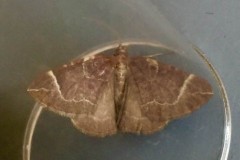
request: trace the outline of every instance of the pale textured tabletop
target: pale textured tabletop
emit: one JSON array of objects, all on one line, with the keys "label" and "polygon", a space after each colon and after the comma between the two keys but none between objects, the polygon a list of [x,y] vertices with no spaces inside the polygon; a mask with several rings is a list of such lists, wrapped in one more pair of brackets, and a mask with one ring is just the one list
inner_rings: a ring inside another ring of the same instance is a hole
[{"label": "pale textured tabletop", "polygon": [[[73,57],[74,55],[71,51],[75,50],[77,45],[70,41],[69,37],[65,37],[69,43],[65,44],[61,40],[62,37],[58,34],[65,30],[61,25],[61,21],[55,20],[54,17],[48,17],[47,14],[53,15],[58,11],[53,5],[59,1],[36,1],[24,0],[20,1],[14,0],[10,1],[2,0],[0,2],[0,71],[1,75],[0,82],[0,159],[7,160],[22,160],[22,144],[24,132],[26,125],[33,103],[26,93],[24,92],[31,77],[29,71],[33,74],[36,70],[37,66],[28,67],[29,62],[36,65],[41,64],[41,62],[57,64],[65,61],[67,57]],[[151,0],[154,5],[159,9],[180,33],[181,33],[189,40],[204,51],[220,75],[225,85],[230,102],[232,112],[233,130],[231,147],[229,160],[239,160],[240,156],[240,120],[239,116],[240,112],[240,96],[239,92],[240,74],[240,20],[240,4],[239,0],[200,0]],[[41,35],[49,34],[47,31],[56,28],[56,32],[51,32],[49,37],[54,37],[57,39],[44,39]],[[42,56],[38,53],[46,53],[53,50],[55,53],[47,57]],[[58,54],[62,54],[67,52],[69,53],[66,57],[62,56],[56,62],[55,58]],[[42,29],[41,34],[34,34],[37,27]],[[34,53],[37,58],[33,59],[25,58]],[[84,48],[84,41],[80,47]],[[40,66],[41,69],[47,66]],[[56,46],[58,48],[50,48]],[[67,1],[71,3],[74,1]],[[49,45],[50,43],[55,45]]]}]

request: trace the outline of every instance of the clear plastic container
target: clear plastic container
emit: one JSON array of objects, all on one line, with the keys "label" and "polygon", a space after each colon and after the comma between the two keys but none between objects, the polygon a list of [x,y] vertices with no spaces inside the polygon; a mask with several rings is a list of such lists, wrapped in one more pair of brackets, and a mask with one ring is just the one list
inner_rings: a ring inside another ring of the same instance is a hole
[{"label": "clear plastic container", "polygon": [[[83,38],[81,50],[89,50],[78,55],[81,57],[87,55],[101,53],[111,53],[121,43],[128,46],[130,55],[155,55],[154,58],[173,65],[189,72],[194,73],[207,79],[213,87],[214,95],[207,105],[187,117],[171,122],[164,130],[148,136],[127,134],[120,134],[104,138],[98,138],[90,137],[81,133],[73,127],[69,119],[60,116],[48,111],[42,110],[41,106],[36,103],[30,116],[26,130],[23,149],[23,160],[63,160],[67,159],[98,160],[147,160],[145,159],[154,160],[194,160],[227,160],[229,150],[231,134],[231,121],[230,108],[224,87],[219,77],[211,64],[200,50],[187,41],[180,35],[176,31],[154,6],[150,2],[129,0],[130,1],[112,1],[108,0],[98,1],[87,1],[81,0],[70,4],[66,2],[56,2],[63,18],[66,29],[69,29],[69,34],[78,36]],[[81,25],[81,29],[77,28]]]}]

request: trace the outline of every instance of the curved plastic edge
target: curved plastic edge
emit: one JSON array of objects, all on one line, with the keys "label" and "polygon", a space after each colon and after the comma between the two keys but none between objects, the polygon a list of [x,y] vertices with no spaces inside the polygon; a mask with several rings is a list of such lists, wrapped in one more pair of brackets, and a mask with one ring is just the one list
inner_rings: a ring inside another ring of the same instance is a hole
[{"label": "curved plastic edge", "polygon": [[113,41],[111,42],[102,44],[92,48],[91,49],[84,52],[78,57],[76,58],[79,58],[84,57],[87,53],[87,56],[92,56],[97,54],[100,53],[113,49],[118,47],[119,45],[120,44],[124,46],[131,46],[146,45],[151,47],[162,48],[164,53],[173,54],[178,53],[176,49],[168,47],[165,45],[157,41],[147,40],[130,39],[127,39],[123,40]]},{"label": "curved plastic edge", "polygon": [[35,128],[37,122],[40,115],[42,111],[42,106],[41,108],[40,104],[36,103],[34,106],[34,107],[30,115],[26,128],[24,137],[23,148],[23,160],[30,160],[31,147],[33,135]]},{"label": "curved plastic edge", "polygon": [[231,133],[232,129],[231,114],[230,105],[228,99],[226,91],[222,81],[219,75],[216,70],[206,57],[202,51],[197,47],[193,45],[193,48],[198,54],[207,64],[211,70],[212,74],[213,72],[214,77],[218,83],[220,87],[221,93],[222,99],[223,97],[224,105],[225,115],[225,119],[224,124],[225,122],[224,129],[224,137],[223,144],[222,153],[220,157],[220,160],[227,160],[228,158],[229,153],[230,149],[231,139]]}]

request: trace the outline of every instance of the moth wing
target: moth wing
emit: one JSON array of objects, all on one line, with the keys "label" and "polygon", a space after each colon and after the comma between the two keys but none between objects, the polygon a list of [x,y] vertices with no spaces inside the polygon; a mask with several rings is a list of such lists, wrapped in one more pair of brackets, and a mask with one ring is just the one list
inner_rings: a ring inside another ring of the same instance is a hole
[{"label": "moth wing", "polygon": [[54,69],[41,75],[29,86],[28,91],[36,100],[48,109],[64,116],[70,117],[75,126],[82,131],[91,135],[102,136],[115,133],[116,131],[113,86],[113,73],[114,67],[110,56],[98,55],[88,59],[79,59],[72,62],[59,68]]},{"label": "moth wing", "polygon": [[129,80],[127,97],[125,107],[125,111],[122,118],[121,125],[121,130],[126,132],[145,133],[151,133],[164,127],[169,121],[186,115],[198,109],[202,105],[206,103],[212,96],[212,90],[210,84],[205,80],[195,75],[187,73],[173,66],[162,63],[150,58],[136,57],[129,60]]},{"label": "moth wing", "polygon": [[104,88],[99,96],[98,100],[96,104],[96,109],[94,113],[92,114],[79,114],[73,118],[71,120],[75,127],[84,133],[90,135],[94,136],[103,137],[117,133],[117,127],[115,119],[115,107],[114,98],[113,79],[114,77],[112,76],[109,81]]}]

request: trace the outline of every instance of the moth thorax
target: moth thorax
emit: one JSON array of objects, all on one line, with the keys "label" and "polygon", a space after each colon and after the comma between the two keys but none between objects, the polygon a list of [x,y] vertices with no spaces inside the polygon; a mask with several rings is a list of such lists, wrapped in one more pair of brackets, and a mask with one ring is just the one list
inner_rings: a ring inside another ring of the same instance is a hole
[{"label": "moth thorax", "polygon": [[120,121],[121,115],[122,114],[125,100],[126,90],[126,83],[128,67],[126,63],[121,61],[117,63],[115,67],[115,71],[114,88],[114,96],[115,104],[116,118],[117,124]]},{"label": "moth thorax", "polygon": [[124,88],[127,75],[127,65],[124,63],[121,62],[117,64],[115,68],[115,88],[117,92],[115,95],[115,97],[117,97],[121,95],[124,91]]}]

